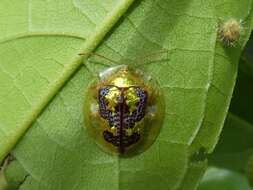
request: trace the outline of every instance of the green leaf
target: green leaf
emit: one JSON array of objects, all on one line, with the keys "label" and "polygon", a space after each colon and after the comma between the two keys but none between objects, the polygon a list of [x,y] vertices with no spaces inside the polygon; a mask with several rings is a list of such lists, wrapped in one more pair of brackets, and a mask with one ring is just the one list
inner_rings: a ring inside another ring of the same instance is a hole
[{"label": "green leaf", "polygon": [[218,190],[216,189],[223,190],[252,190],[252,189],[249,185],[246,178],[242,174],[232,171],[218,168],[210,167],[206,172],[202,180],[198,189],[199,190]]},{"label": "green leaf", "polygon": [[248,161],[251,155],[253,155],[253,125],[238,117],[230,113],[227,118],[225,124],[224,129],[222,132],[221,137],[214,152],[210,157],[210,164],[218,167],[227,168],[231,170],[235,170],[235,171],[244,173],[247,166]]},{"label": "green leaf", "polygon": [[[9,150],[25,132],[55,95],[70,78],[72,74],[78,70],[81,65],[81,59],[78,55],[81,50],[88,52],[94,50],[111,28],[131,4],[133,0],[128,0],[116,2],[112,2],[105,5],[98,0],[96,3],[73,1],[56,1],[48,3],[41,1],[32,1],[24,0],[14,5],[8,1],[1,1],[0,13],[4,15],[1,18],[1,22],[4,27],[1,31],[0,47],[1,57],[1,87],[0,91],[1,103],[1,110],[0,114],[1,118],[1,130],[0,137],[7,140],[0,143],[0,161],[4,157]],[[117,5],[115,9],[112,8],[113,3]],[[108,13],[107,8],[112,10]],[[91,14],[95,12],[100,14]]]},{"label": "green leaf", "polygon": [[2,190],[6,190],[7,188],[7,183],[5,178],[4,173],[3,171],[0,171],[0,189]]},{"label": "green leaf", "polygon": [[[1,160],[10,150],[16,159],[7,170],[9,183],[15,183],[16,179],[25,179],[19,188],[24,189],[122,189],[194,189],[206,167],[206,154],[211,153],[218,139],[228,108],[236,77],[239,56],[252,28],[252,0],[244,0],[240,2],[226,0],[216,0],[202,1],[196,0],[168,1],[160,0],[156,1],[148,0],[141,1],[119,0],[82,0],[28,1],[23,0],[16,3],[6,0],[1,0],[0,5],[0,23],[4,26],[0,33],[0,85],[0,139],[0,156]],[[97,73],[108,66],[100,60],[84,57],[84,66],[78,53],[93,51],[116,61],[135,58],[141,55],[155,52],[162,49],[169,49],[169,60],[163,60],[160,54],[160,61],[143,65],[143,69],[157,79],[161,85],[166,99],[166,118],[162,131],[154,145],[142,154],[128,159],[104,154],[87,135],[83,122],[83,112],[84,90]],[[220,22],[232,17],[245,22],[244,32],[236,47],[225,47],[220,43],[217,32]]]}]

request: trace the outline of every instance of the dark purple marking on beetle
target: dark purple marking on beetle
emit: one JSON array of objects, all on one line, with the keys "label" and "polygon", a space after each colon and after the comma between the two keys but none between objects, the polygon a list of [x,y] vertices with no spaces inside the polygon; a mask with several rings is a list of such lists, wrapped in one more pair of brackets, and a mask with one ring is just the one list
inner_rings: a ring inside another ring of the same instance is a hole
[{"label": "dark purple marking on beetle", "polygon": [[[127,147],[139,141],[140,139],[140,133],[136,132],[129,136],[126,133],[126,129],[130,128],[134,128],[136,122],[140,121],[144,117],[145,113],[145,109],[147,100],[147,92],[143,90],[139,87],[134,87],[122,88],[116,87],[120,90],[121,94],[118,99],[119,101],[115,107],[115,111],[113,114],[111,110],[107,110],[107,104],[105,96],[109,93],[109,91],[112,86],[105,86],[99,90],[98,98],[99,104],[99,112],[101,117],[107,120],[110,127],[116,126],[117,130],[117,134],[114,136],[111,132],[107,130],[103,132],[103,136],[105,140],[115,146],[119,148],[119,153],[123,154],[126,146]],[[136,95],[140,97],[140,101],[136,105],[136,110],[130,113],[128,105],[126,104],[126,100],[124,94],[129,88],[135,88]]]}]

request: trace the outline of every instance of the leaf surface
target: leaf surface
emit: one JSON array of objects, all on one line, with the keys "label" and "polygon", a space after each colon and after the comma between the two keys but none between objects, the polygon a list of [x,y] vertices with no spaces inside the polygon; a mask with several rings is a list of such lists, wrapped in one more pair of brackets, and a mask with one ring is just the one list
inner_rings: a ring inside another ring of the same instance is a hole
[{"label": "leaf surface", "polygon": [[218,189],[223,190],[252,190],[252,189],[248,183],[247,179],[240,173],[235,172],[230,170],[212,167],[210,167],[206,172],[202,180],[198,189],[199,190],[214,190]]},{"label": "leaf surface", "polygon": [[[14,5],[12,1],[2,0],[0,8],[0,22],[4,27],[1,31],[0,50],[1,54],[0,67],[0,98],[0,139],[0,154],[1,159],[16,145],[12,152],[16,160],[10,164],[7,170],[7,180],[14,183],[18,179],[26,179],[15,185],[21,189],[111,189],[194,189],[206,167],[205,155],[212,151],[218,139],[228,108],[236,77],[239,56],[252,28],[252,0],[245,0],[238,2],[227,0],[211,1],[185,0],[179,1],[149,0],[132,2],[127,0],[109,1],[98,0],[94,1],[79,0],[31,1],[20,1]],[[155,52],[167,48],[169,59],[163,59],[164,55],[160,55],[158,61],[143,65],[143,70],[158,80],[165,96],[166,116],[164,125],[159,137],[152,147],[142,154],[131,158],[114,157],[101,152],[87,135],[83,121],[83,112],[84,90],[97,73],[109,66],[102,60],[94,58],[84,58],[84,65],[77,53],[93,51],[116,61],[122,62],[126,59],[136,60],[138,56]],[[245,31],[236,47],[225,47],[220,43],[217,33],[219,22],[232,17],[245,22]]]}]

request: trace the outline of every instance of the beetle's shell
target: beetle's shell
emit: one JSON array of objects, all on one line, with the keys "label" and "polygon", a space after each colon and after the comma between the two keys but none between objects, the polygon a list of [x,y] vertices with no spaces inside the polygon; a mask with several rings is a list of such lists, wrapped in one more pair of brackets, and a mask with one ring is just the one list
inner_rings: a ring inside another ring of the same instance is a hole
[{"label": "beetle's shell", "polygon": [[163,123],[164,115],[164,99],[158,84],[153,78],[139,70],[132,69],[125,65],[119,65],[121,66],[112,67],[101,73],[99,78],[90,84],[85,95],[84,115],[85,121],[85,126],[89,134],[104,151],[113,154],[127,156],[135,155],[147,149],[155,140],[158,135]]}]

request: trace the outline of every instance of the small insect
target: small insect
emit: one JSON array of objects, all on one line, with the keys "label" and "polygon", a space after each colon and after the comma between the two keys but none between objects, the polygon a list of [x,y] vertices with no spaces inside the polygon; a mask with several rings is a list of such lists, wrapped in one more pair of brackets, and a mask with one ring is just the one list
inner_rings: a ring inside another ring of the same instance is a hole
[{"label": "small insect", "polygon": [[164,114],[164,99],[158,84],[154,79],[145,73],[138,69],[134,69],[127,65],[117,65],[119,66],[112,67],[100,73],[99,78],[94,80],[89,86],[86,92],[84,109],[85,125],[90,135],[101,148],[108,153],[124,156],[130,156],[142,152],[152,145],[158,135],[163,122]]},{"label": "small insect", "polygon": [[241,21],[239,21],[235,19],[230,19],[222,23],[219,29],[219,36],[222,43],[223,41],[224,45],[230,46],[234,46],[235,44],[239,39],[241,35],[242,30]]}]

